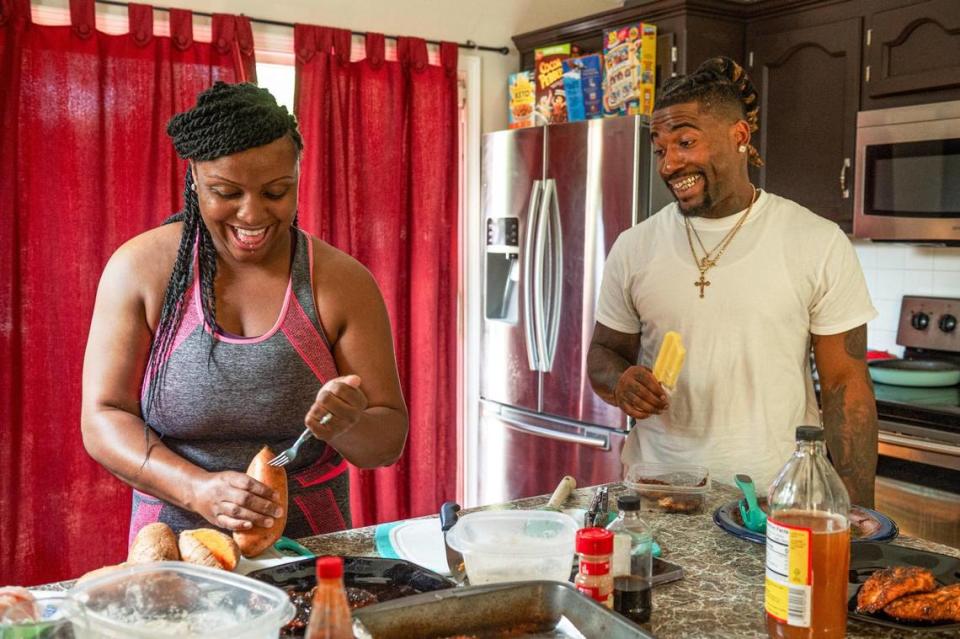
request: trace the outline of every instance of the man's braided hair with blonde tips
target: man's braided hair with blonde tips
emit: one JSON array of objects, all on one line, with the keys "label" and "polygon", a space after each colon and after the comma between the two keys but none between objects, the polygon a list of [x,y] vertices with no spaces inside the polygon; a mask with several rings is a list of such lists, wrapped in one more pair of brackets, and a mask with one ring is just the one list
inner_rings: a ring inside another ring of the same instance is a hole
[{"label": "man's braided hair with blonde tips", "polygon": [[[749,126],[751,135],[759,131],[759,95],[745,70],[730,58],[719,56],[705,61],[691,74],[670,79],[665,82],[656,99],[655,110],[683,103],[696,102],[706,109],[728,109],[736,118],[745,120]],[[753,144],[747,144],[748,159],[751,164],[758,167],[763,166],[763,162]]]},{"label": "man's braided hair with blonde tips", "polygon": [[[230,84],[218,81],[213,86],[199,94],[194,108],[171,117],[167,129],[179,158],[197,161],[209,161],[270,143],[288,134],[299,154],[304,147],[295,117],[266,90],[249,83]],[[205,322],[214,330],[218,329],[215,310],[214,282],[217,271],[217,253],[210,234],[201,218],[192,172],[188,166],[184,182],[184,208],[163,223],[183,222],[177,257],[165,291],[159,322],[149,355],[147,374],[151,379],[143,409],[145,422],[155,402],[159,402],[158,390],[161,386],[166,361],[172,349],[185,306],[184,297],[192,282],[193,247],[197,247],[202,312]]]}]

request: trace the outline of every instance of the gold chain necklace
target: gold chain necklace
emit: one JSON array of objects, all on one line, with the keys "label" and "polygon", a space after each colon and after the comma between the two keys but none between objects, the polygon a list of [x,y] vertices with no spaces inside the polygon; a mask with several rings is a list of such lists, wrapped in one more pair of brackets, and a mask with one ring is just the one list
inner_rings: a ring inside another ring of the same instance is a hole
[{"label": "gold chain necklace", "polygon": [[[711,251],[707,251],[699,235],[687,216],[683,217],[689,246],[696,266],[700,274],[700,279],[693,284],[700,289],[699,294],[700,298],[704,298],[704,289],[712,283],[704,277],[711,267],[715,266],[736,234],[747,219],[758,196],[758,190],[752,185],[753,192],[748,208],[732,228]],[[694,235],[704,254],[702,258],[697,255],[693,242]]]}]

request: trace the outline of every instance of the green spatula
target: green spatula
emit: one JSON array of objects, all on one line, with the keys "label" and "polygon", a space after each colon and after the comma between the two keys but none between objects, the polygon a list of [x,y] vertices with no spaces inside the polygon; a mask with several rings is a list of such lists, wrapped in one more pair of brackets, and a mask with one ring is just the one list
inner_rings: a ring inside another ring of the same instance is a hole
[{"label": "green spatula", "polygon": [[753,532],[764,533],[766,529],[767,514],[761,509],[757,500],[754,483],[752,479],[749,475],[741,474],[735,475],[735,483],[743,492],[746,499],[739,502],[739,510],[745,526]]}]

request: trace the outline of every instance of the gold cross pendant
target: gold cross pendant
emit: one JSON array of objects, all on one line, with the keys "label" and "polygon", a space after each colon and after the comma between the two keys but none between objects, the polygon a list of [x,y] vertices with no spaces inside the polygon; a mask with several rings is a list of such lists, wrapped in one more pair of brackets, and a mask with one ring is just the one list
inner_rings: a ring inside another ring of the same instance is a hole
[{"label": "gold cross pendant", "polygon": [[699,297],[704,299],[704,288],[712,283],[709,281],[705,280],[705,274],[701,273],[699,281],[694,282],[694,285],[700,287]]}]

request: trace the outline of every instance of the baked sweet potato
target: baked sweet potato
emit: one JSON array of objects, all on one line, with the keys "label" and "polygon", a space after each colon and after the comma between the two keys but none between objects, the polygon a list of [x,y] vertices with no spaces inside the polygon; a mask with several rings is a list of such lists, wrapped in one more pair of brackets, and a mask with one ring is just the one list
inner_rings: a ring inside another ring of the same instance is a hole
[{"label": "baked sweet potato", "polygon": [[231,537],[217,530],[206,528],[190,530],[181,532],[179,538],[179,549],[182,560],[186,562],[216,568],[220,568],[230,571],[234,570],[239,560],[240,552],[238,545]]},{"label": "baked sweet potato", "polygon": [[268,462],[274,458],[274,454],[269,447],[264,446],[251,462],[246,472],[250,476],[273,489],[279,494],[279,503],[283,510],[283,515],[275,518],[272,526],[268,528],[255,526],[247,531],[234,531],[233,536],[243,556],[249,558],[259,555],[271,546],[281,537],[286,525],[287,518],[288,502],[287,475],[284,468],[268,466]]},{"label": "baked sweet potato", "polygon": [[149,524],[139,530],[128,552],[127,563],[143,563],[157,561],[174,561],[180,559],[176,535],[167,524],[158,522]]},{"label": "baked sweet potato", "polygon": [[83,583],[96,578],[110,573],[126,567],[130,565],[128,562],[123,562],[118,564],[105,566],[88,572],[83,575],[77,580],[77,584]]}]

